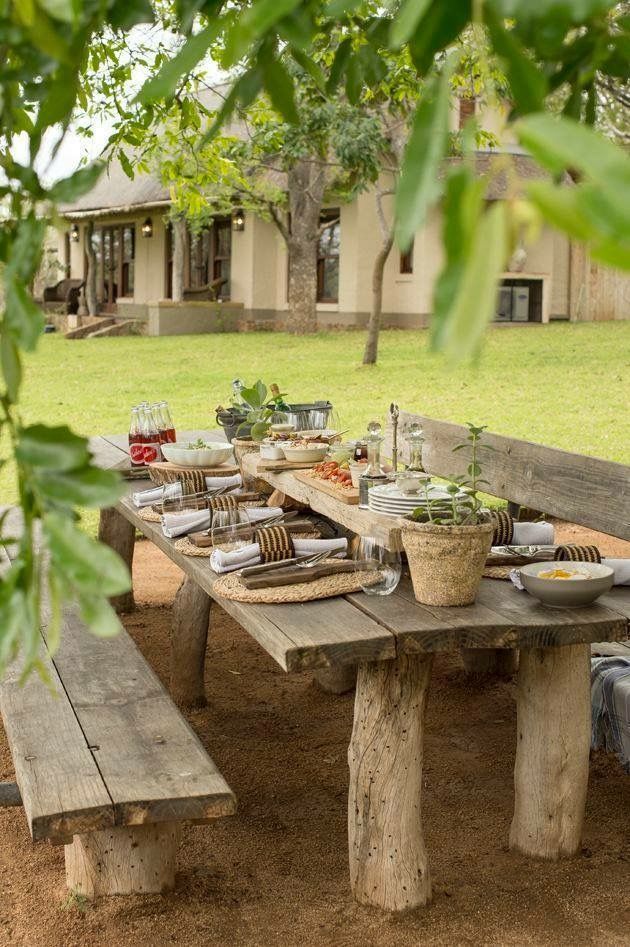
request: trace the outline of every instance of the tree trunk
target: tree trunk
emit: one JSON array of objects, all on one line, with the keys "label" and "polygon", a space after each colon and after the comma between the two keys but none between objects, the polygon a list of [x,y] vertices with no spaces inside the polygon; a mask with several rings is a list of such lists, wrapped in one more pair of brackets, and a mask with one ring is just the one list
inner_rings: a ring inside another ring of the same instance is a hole
[{"label": "tree trunk", "polygon": [[317,253],[320,230],[320,218],[323,199],[325,178],[323,168],[315,161],[299,161],[288,172],[289,207],[290,211],[290,231],[287,242],[289,269],[288,309],[286,324],[287,331],[296,334],[312,333],[317,331]]},{"label": "tree trunk", "polygon": [[165,823],[117,827],[74,836],[73,843],[65,846],[66,883],[70,890],[89,898],[105,895],[148,893],[160,893],[173,889],[175,880],[176,858],[180,833],[180,823]]},{"label": "tree trunk", "polygon": [[431,883],[422,829],[421,806],[424,717],[433,655],[402,655],[394,660],[359,664],[352,737],[348,754],[350,777],[348,813],[350,876],[353,893],[358,902],[392,911],[405,911],[427,904],[431,897]]},{"label": "tree trunk", "polygon": [[515,807],[510,833],[510,848],[530,856],[553,859],[575,855],[580,847],[588,780],[591,712],[590,689],[590,645],[578,644],[573,646],[524,649],[520,652],[517,700],[517,748],[515,766]]},{"label": "tree trunk", "polygon": [[96,285],[97,269],[96,255],[92,239],[94,230],[94,225],[91,219],[87,225],[85,235],[85,251],[87,259],[87,270],[85,290],[85,297],[88,315],[92,316],[96,316],[98,312],[97,287]]},{"label": "tree trunk", "polygon": [[186,235],[186,224],[184,220],[180,218],[175,218],[172,223],[173,243],[172,268],[172,300],[175,302],[183,302],[184,282],[185,247]]},{"label": "tree trunk", "polygon": [[206,647],[210,613],[210,597],[191,577],[185,577],[176,595],[173,607],[173,621],[171,637],[171,658],[170,691],[175,702],[184,707],[191,708],[204,706],[206,702],[204,684],[204,670]]},{"label": "tree trunk", "polygon": [[371,310],[368,325],[368,331],[362,364],[376,364],[377,360],[378,346],[382,309],[383,287],[384,269],[393,245],[393,231],[391,231],[382,245],[374,261],[372,276],[372,293]]}]

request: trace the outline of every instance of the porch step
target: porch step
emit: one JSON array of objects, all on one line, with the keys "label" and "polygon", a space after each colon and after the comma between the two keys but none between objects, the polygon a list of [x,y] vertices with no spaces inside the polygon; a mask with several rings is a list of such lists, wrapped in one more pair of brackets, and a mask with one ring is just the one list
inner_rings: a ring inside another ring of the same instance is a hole
[{"label": "porch step", "polygon": [[138,333],[138,324],[136,320],[116,320],[111,324],[97,329],[88,334],[87,338],[97,338],[119,336],[126,336]]},{"label": "porch step", "polygon": [[113,326],[116,321],[114,317],[105,317],[100,319],[91,321],[90,322],[67,331],[63,336],[67,339],[82,339],[87,337],[106,328]]}]

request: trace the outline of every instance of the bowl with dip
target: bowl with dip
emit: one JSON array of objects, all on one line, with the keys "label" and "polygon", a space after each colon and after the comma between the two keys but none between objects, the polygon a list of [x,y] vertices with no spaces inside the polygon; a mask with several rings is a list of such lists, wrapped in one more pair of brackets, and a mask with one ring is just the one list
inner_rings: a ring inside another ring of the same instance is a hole
[{"label": "bowl with dip", "polygon": [[576,607],[590,604],[613,587],[614,575],[612,568],[602,564],[596,563],[564,561],[530,563],[520,568],[521,581],[526,590],[544,604],[550,607]]}]

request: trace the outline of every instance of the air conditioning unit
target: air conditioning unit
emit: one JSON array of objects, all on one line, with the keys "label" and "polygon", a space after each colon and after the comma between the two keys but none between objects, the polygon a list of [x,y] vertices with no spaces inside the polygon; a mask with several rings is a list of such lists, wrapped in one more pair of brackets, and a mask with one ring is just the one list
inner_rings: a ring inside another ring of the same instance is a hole
[{"label": "air conditioning unit", "polygon": [[529,287],[517,286],[512,288],[512,320],[516,322],[525,322],[529,321],[529,300],[530,292]]},{"label": "air conditioning unit", "polygon": [[497,309],[495,317],[495,321],[500,322],[507,322],[512,320],[512,287],[506,286],[501,286],[498,291],[497,304]]}]

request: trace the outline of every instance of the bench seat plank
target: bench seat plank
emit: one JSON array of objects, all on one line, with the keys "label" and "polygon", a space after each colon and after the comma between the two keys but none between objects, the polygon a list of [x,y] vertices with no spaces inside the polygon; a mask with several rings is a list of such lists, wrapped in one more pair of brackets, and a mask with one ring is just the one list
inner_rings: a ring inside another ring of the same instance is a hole
[{"label": "bench seat plank", "polygon": [[[173,541],[163,535],[160,525],[143,520],[128,498],[124,498],[117,508],[146,536],[158,547],[248,631],[283,669],[289,671],[323,668],[345,663],[393,658],[395,654],[394,636],[381,624],[366,617],[341,597],[302,604],[264,605],[246,604],[228,600],[215,595],[213,590],[217,577],[211,569],[207,560],[182,555],[174,546]],[[134,489],[142,489],[144,484],[139,482]]]},{"label": "bench seat plank", "polygon": [[114,639],[100,639],[90,635],[76,615],[68,612],[64,625],[61,647],[53,660],[95,759],[112,801],[117,825],[135,825],[165,821],[208,820],[235,812],[234,795],[190,727],[173,704],[164,688],[127,633],[123,631]]},{"label": "bench seat plank", "polygon": [[0,686],[0,709],[30,832],[34,841],[46,839],[63,840],[75,833],[107,828],[116,824],[113,803],[60,680],[52,663],[48,658],[45,662],[55,693],[33,672],[24,684],[20,684],[21,662],[9,668]]}]

